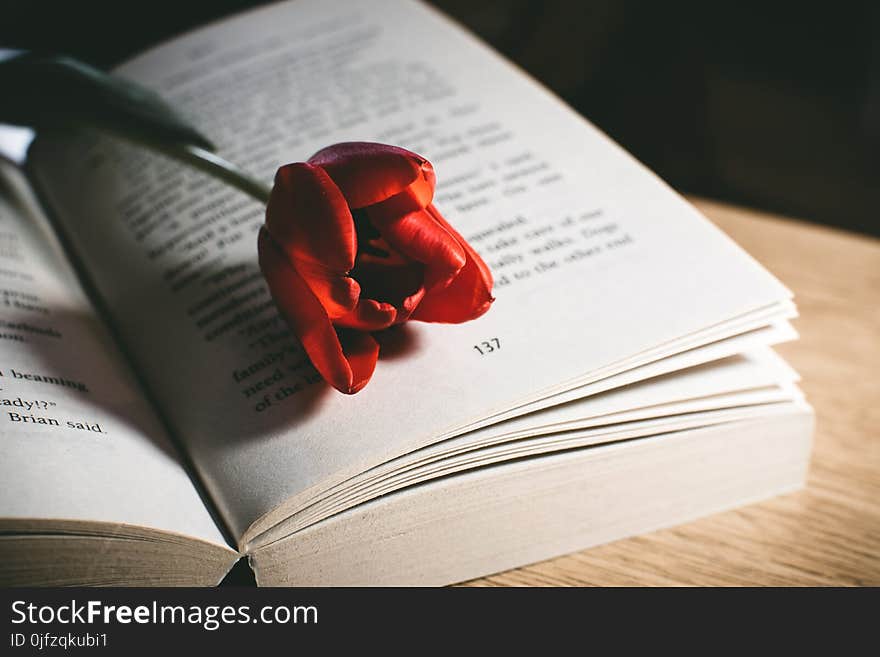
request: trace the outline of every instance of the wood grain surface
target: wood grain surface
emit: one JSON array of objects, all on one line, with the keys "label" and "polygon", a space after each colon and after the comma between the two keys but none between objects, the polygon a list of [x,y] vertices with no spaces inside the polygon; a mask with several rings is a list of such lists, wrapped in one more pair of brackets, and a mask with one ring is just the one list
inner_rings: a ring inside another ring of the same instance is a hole
[{"label": "wood grain surface", "polygon": [[807,486],[804,490],[672,528],[620,541],[466,583],[479,586],[569,585],[656,586],[698,585],[817,586],[880,585],[880,240],[700,199],[690,199],[706,215],[792,289],[801,315],[794,323],[801,336],[799,341],[782,345],[777,350],[802,376],[801,386],[816,411],[817,428]]}]

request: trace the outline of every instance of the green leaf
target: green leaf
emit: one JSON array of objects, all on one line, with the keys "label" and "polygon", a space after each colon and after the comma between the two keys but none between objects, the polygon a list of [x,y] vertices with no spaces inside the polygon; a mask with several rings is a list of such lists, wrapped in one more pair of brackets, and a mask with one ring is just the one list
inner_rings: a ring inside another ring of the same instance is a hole
[{"label": "green leaf", "polygon": [[106,73],[85,63],[66,56],[42,55],[25,51],[8,51],[0,51],[0,86],[4,96],[0,104],[0,122],[29,126],[38,130],[63,128],[83,124],[117,133],[125,137],[157,146],[188,144],[211,151],[215,150],[213,144],[186,121],[156,93],[132,82]]}]

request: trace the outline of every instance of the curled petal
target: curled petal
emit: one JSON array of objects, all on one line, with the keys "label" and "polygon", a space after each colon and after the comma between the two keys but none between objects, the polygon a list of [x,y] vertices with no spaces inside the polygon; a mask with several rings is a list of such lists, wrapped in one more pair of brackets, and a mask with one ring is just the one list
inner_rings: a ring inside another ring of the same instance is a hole
[{"label": "curled petal", "polygon": [[282,167],[278,170],[266,213],[266,229],[326,308],[331,319],[346,314],[355,307],[360,291],[356,281],[347,277],[347,272],[353,267],[356,254],[356,237],[353,219],[343,196],[323,169],[307,164],[297,163]]},{"label": "curled petal", "polygon": [[360,299],[354,309],[348,313],[334,320],[334,326],[365,331],[376,331],[385,329],[394,324],[397,318],[397,311],[391,303],[379,302],[373,299]]},{"label": "curled petal", "polygon": [[402,258],[398,254],[397,258],[386,258],[365,256],[361,257],[352,275],[357,277],[362,291],[362,301],[366,298],[390,304],[396,309],[395,323],[399,323],[407,319],[426,293],[424,282],[425,268],[423,264]]},{"label": "curled petal", "polygon": [[466,254],[466,262],[456,277],[445,287],[435,287],[429,290],[411,315],[411,319],[430,322],[459,323],[475,319],[486,312],[494,300],[491,294],[493,282],[491,272],[483,260],[473,249],[443,218],[432,205],[425,209],[442,226],[459,241]]},{"label": "curled petal", "polygon": [[[432,168],[430,177],[419,176],[412,183],[397,193],[368,207],[371,214],[390,216],[401,216],[424,209],[432,201],[435,181]],[[431,166],[426,161],[426,166]]]},{"label": "curled petal", "polygon": [[275,181],[266,210],[266,228],[291,261],[300,261],[343,274],[351,270],[354,265],[357,244],[354,223],[348,206],[342,193],[323,169],[306,163],[295,163],[281,167],[276,174]]},{"label": "curled petal", "polygon": [[336,389],[347,394],[352,394],[364,387],[372,375],[378,358],[379,344],[367,333],[337,333],[321,303],[266,230],[261,228],[258,241],[259,263],[277,305],[321,376]]},{"label": "curled petal", "polygon": [[425,265],[424,287],[429,290],[437,286],[446,286],[465,266],[467,259],[466,251],[462,240],[449,231],[448,226],[437,221],[435,217],[438,213],[423,209],[403,215],[372,208],[367,210],[371,221],[389,245],[406,257]]},{"label": "curled petal", "polygon": [[342,349],[351,371],[351,384],[348,389],[336,388],[347,394],[354,394],[361,390],[370,380],[377,362],[380,348],[378,343],[370,334],[365,332],[340,329],[338,335]]},{"label": "curled petal", "polygon": [[331,146],[319,151],[309,159],[309,163],[323,168],[339,188],[351,208],[361,208],[381,202],[411,187],[421,200],[421,208],[431,202],[435,181],[434,171],[429,161],[411,152],[398,147],[365,142],[347,142]]},{"label": "curled petal", "polygon": [[403,300],[398,308],[395,324],[400,324],[410,319],[411,315],[421,302],[427,292],[426,287],[422,286]]},{"label": "curled petal", "polygon": [[300,261],[294,261],[292,264],[324,307],[331,320],[348,314],[357,305],[361,290],[359,283],[351,277]]}]

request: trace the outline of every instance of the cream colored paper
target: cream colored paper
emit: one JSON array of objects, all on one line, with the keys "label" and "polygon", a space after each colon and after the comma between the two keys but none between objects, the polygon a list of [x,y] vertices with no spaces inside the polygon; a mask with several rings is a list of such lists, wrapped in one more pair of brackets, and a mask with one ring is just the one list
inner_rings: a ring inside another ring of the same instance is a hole
[{"label": "cream colored paper", "polygon": [[224,541],[167,436],[80,287],[50,231],[19,185],[0,187],[0,395],[0,442],[3,454],[0,464],[0,522],[32,519],[85,521],[138,526],[171,532],[223,545]]}]

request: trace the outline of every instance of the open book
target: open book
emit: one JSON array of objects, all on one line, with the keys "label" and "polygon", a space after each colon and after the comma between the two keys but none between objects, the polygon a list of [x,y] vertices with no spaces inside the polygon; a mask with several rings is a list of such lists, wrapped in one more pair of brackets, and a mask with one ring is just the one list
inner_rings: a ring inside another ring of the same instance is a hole
[{"label": "open book", "polygon": [[432,584],[458,581],[676,523],[800,487],[806,477],[813,415],[795,385],[797,376],[768,346],[796,336],[788,322],[796,313],[788,290],[671,189],[572,110],[433,9],[410,0],[336,1],[300,0],[261,8],[187,34],[129,61],[116,72],[157,90],[217,144],[221,153],[268,182],[280,164],[304,160],[321,147],[340,141],[378,141],[402,146],[430,158],[439,177],[435,205],[481,254],[494,272],[496,302],[485,316],[463,325],[409,324],[379,336],[383,348],[372,382],[356,396],[340,395],[321,381],[275,310],[257,266],[256,237],[265,209],[239,192],[161,156],[94,133],[38,138],[30,150],[27,187],[10,180],[0,211],[0,402],[1,406],[0,581],[23,583],[215,584],[245,554],[260,584]]}]

